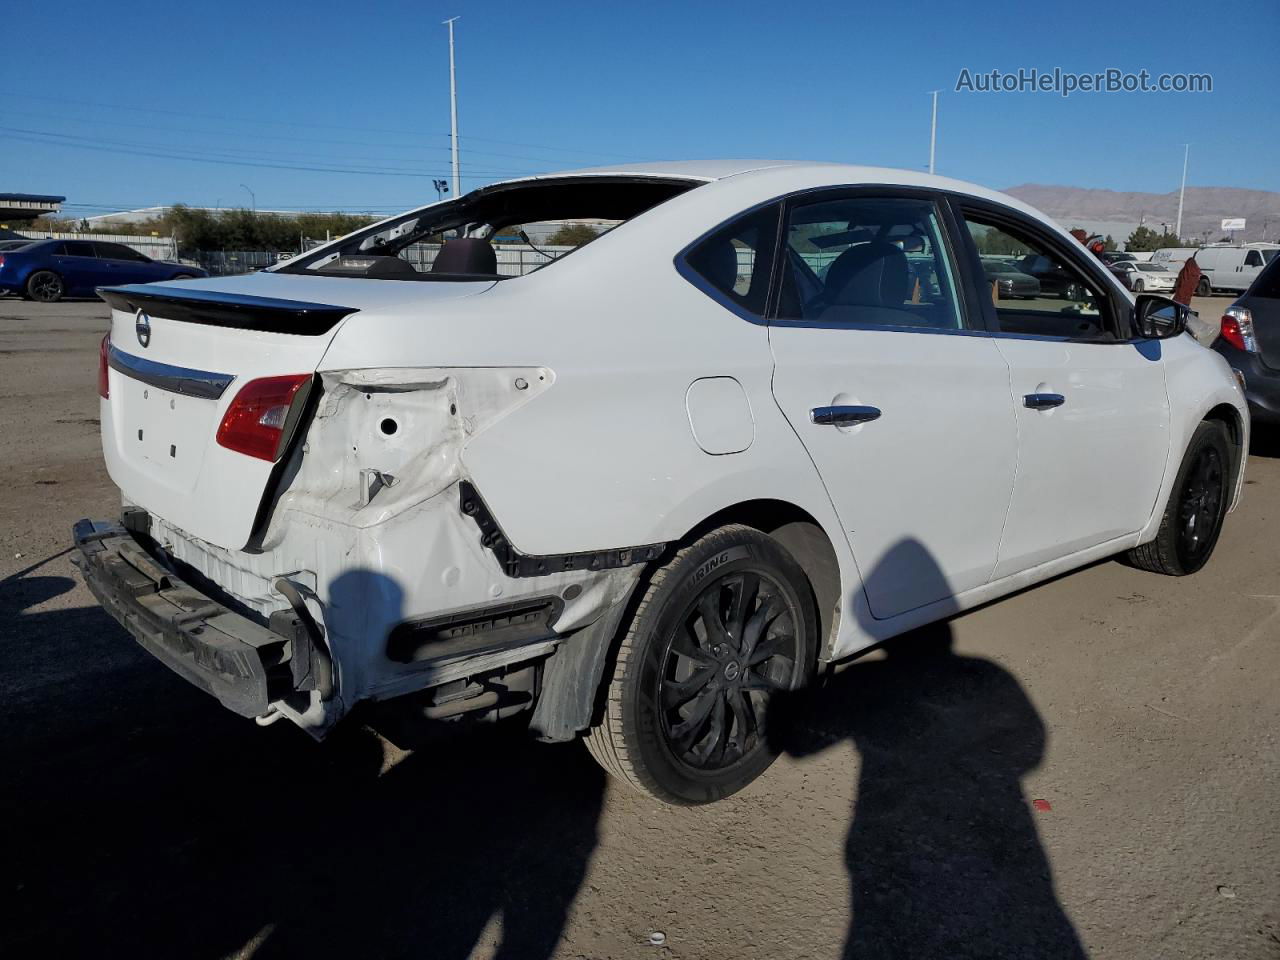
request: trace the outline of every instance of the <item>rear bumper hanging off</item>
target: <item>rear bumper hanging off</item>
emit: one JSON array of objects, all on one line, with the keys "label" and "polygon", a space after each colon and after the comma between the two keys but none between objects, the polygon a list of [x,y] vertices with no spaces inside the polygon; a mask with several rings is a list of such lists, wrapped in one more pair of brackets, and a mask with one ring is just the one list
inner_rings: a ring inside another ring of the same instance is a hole
[{"label": "rear bumper hanging off", "polygon": [[75,523],[73,560],[96,599],[144,648],[176,673],[210,694],[235,713],[251,718],[266,713],[272,701],[280,700],[295,692],[327,687],[329,665],[326,653],[309,637],[310,626],[288,610],[272,614],[270,627],[244,616],[193,587],[158,563],[127,528],[118,523],[85,520]]}]

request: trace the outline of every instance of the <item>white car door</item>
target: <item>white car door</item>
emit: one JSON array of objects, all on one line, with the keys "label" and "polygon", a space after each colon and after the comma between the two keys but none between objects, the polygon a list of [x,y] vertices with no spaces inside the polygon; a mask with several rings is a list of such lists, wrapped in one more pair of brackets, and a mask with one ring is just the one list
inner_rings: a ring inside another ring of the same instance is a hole
[{"label": "white car door", "polygon": [[946,240],[944,208],[927,192],[863,190],[807,195],[787,203],[780,264],[781,280],[769,336],[775,359],[774,392],[779,405],[817,465],[852,547],[873,617],[888,618],[986,583],[993,569],[1013,483],[1016,438],[1007,364],[981,324],[970,324],[961,278]]},{"label": "white car door", "polygon": [[959,205],[978,257],[985,250],[1015,247],[1051,258],[1065,283],[1031,301],[985,301],[996,331],[994,342],[1009,365],[1018,436],[1018,471],[994,577],[998,579],[1140,530],[1151,515],[1167,461],[1170,413],[1159,342],[1130,340],[1129,303],[1104,280],[1101,266],[1041,225],[1006,208],[965,203]]}]

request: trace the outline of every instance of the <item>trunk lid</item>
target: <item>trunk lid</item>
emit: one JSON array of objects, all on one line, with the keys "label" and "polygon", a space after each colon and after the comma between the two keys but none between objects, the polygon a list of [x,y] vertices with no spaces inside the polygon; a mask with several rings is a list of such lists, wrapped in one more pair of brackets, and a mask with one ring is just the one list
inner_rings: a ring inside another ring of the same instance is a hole
[{"label": "trunk lid", "polygon": [[311,277],[260,273],[246,276],[105,288],[98,292],[112,307],[109,398],[101,401],[102,444],[108,472],[126,499],[198,538],[229,549],[242,549],[250,540],[265,496],[271,491],[280,465],[228,449],[215,442],[219,424],[240,389],[254,379],[295,374],[313,374],[338,331],[354,313],[422,314],[447,301],[475,295],[492,287],[492,281],[472,282],[397,281]]}]

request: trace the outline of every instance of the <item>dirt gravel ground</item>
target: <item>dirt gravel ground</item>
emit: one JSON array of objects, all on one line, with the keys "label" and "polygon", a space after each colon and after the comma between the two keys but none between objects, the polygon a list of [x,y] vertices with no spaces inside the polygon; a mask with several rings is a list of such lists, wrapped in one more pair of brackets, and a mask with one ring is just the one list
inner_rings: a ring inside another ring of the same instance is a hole
[{"label": "dirt gravel ground", "polygon": [[[153,661],[95,606],[65,553],[75,519],[113,516],[117,500],[101,463],[97,437],[96,350],[107,315],[99,303],[40,305],[0,299],[0,658],[0,801],[4,838],[0,863],[0,956],[566,958],[991,957],[1280,958],[1280,569],[1280,441],[1264,437],[1249,460],[1246,494],[1206,571],[1178,581],[1104,562],[907,638],[848,668],[820,692],[796,704],[785,757],[740,796],[704,809],[669,809],[609,783],[578,744],[545,747],[502,733],[405,750],[356,725],[320,747],[285,723],[263,729],[231,715]],[[1211,316],[1224,301],[1199,303]]]}]

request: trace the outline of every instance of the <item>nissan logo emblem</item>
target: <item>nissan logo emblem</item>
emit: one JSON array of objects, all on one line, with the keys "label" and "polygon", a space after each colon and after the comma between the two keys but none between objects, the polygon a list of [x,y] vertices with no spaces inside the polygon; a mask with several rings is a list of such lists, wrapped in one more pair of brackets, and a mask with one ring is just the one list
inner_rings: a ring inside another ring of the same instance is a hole
[{"label": "nissan logo emblem", "polygon": [[143,310],[138,310],[136,314],[135,330],[138,341],[141,346],[145,348],[149,345],[151,338],[151,325],[149,316]]}]

